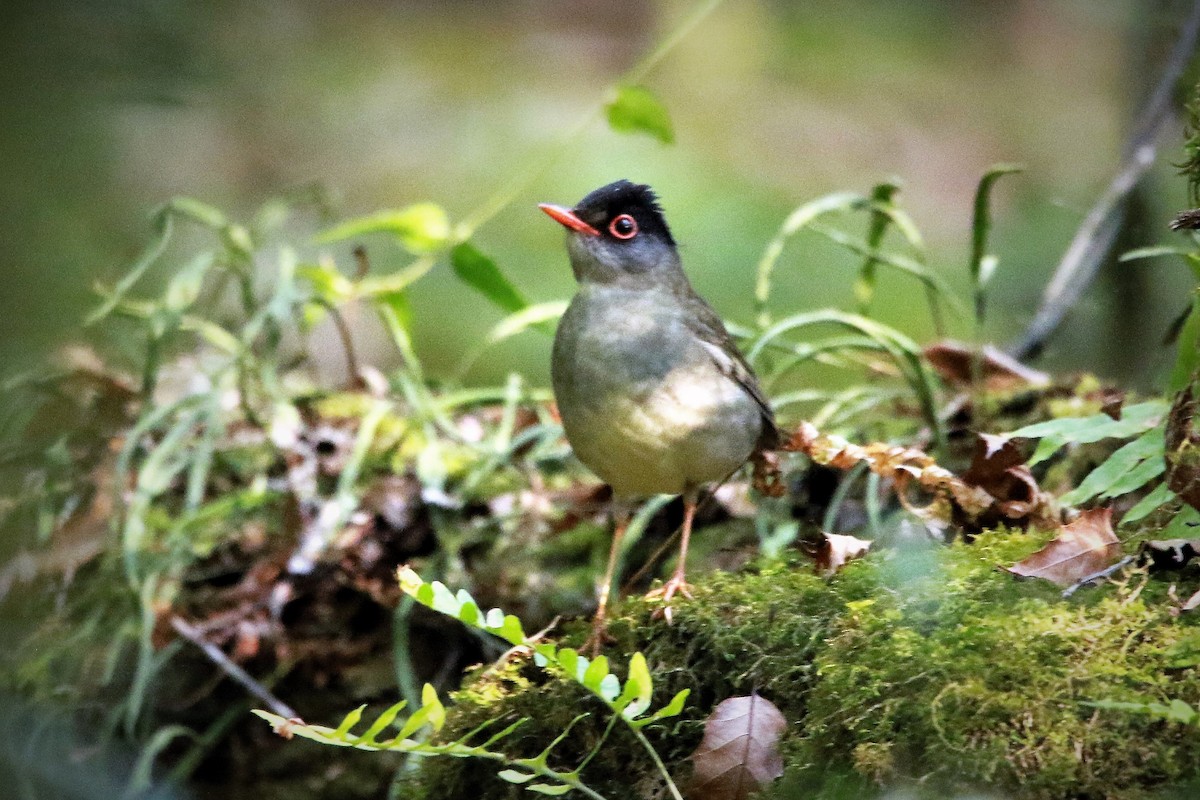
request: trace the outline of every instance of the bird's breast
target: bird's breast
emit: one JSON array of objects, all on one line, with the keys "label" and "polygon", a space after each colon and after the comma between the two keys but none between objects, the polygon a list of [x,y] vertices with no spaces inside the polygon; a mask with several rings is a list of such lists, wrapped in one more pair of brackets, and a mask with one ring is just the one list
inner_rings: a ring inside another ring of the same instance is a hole
[{"label": "bird's breast", "polygon": [[572,302],[558,327],[552,364],[554,390],[567,436],[578,457],[620,494],[635,495],[676,492],[724,477],[747,459],[761,430],[760,409],[739,383],[725,375],[689,329],[683,308],[670,296],[656,297],[653,292],[623,290],[606,287],[584,287]]}]

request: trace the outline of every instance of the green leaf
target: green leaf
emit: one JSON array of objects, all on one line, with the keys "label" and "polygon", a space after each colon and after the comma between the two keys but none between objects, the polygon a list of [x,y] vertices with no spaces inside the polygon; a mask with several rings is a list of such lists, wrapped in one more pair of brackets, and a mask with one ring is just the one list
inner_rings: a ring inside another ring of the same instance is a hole
[{"label": "green leaf", "polygon": [[415,260],[404,268],[391,273],[380,275],[370,275],[359,280],[357,286],[357,294],[366,297],[376,297],[387,294],[401,292],[430,272],[437,262],[436,256],[426,255]]},{"label": "green leaf", "polygon": [[875,253],[880,247],[892,218],[883,210],[891,207],[893,198],[900,188],[896,183],[885,182],[874,187],[871,194],[871,207],[866,242],[870,252],[866,256],[853,287],[854,294],[859,304],[859,313],[867,314],[875,293],[878,259]]},{"label": "green leaf", "polygon": [[690,689],[685,689],[677,693],[668,704],[648,717],[643,719],[631,721],[630,725],[635,728],[639,729],[647,726],[657,721],[678,715],[682,711],[686,701],[690,693]]},{"label": "green leaf", "polygon": [[493,632],[513,645],[520,645],[524,643],[527,637],[518,618],[514,615],[509,614],[504,616],[503,624]]},{"label": "green leaf", "polygon": [[359,738],[362,743],[371,744],[375,744],[378,736],[385,728],[393,722],[399,713],[406,705],[406,701],[402,700],[382,712],[379,716]]},{"label": "green leaf", "polygon": [[554,323],[562,316],[568,305],[567,301],[551,301],[530,305],[508,316],[493,328],[487,336],[487,344],[494,344],[532,328],[550,334],[554,332]]},{"label": "green leaf", "polygon": [[1195,723],[1200,715],[1197,710],[1180,699],[1176,698],[1171,700],[1167,707],[1165,716],[1168,720],[1185,724],[1191,724]]},{"label": "green leaf", "polygon": [[556,659],[559,665],[574,681],[578,679],[577,665],[580,657],[574,649],[570,648],[564,648],[559,650]]},{"label": "green leaf", "polygon": [[[1097,496],[1116,497],[1139,488],[1166,470],[1163,458],[1164,442],[1164,428],[1155,427],[1117,450],[1104,462],[1090,473],[1078,486],[1061,497],[1061,502],[1072,505],[1084,502]],[[1148,469],[1142,464],[1150,464]]]},{"label": "green leaf", "polygon": [[1168,390],[1173,393],[1180,391],[1187,385],[1200,366],[1200,290],[1193,294],[1191,309],[1178,335],[1176,360],[1169,379]]},{"label": "green leaf", "polygon": [[650,705],[653,688],[653,682],[644,655],[640,652],[636,652],[630,659],[629,669],[623,696],[631,697],[632,701],[622,712],[626,719],[633,719],[643,713]]},{"label": "green leaf", "polygon": [[483,295],[494,304],[507,312],[516,312],[528,307],[528,302],[504,275],[494,260],[484,254],[469,242],[462,242],[453,248],[451,255],[451,263],[454,273],[465,283]]},{"label": "green leaf", "polygon": [[985,256],[991,221],[990,216],[991,193],[997,180],[1002,176],[1022,171],[1023,167],[1012,164],[999,164],[991,166],[978,183],[973,206],[972,231],[972,246],[969,267],[973,281],[978,287],[982,263]]},{"label": "green leaf", "polygon": [[609,673],[603,677],[595,691],[605,702],[611,705],[615,702],[621,693],[621,683],[619,679],[616,675]]},{"label": "green leaf", "polygon": [[460,605],[458,598],[440,581],[435,581],[430,584],[432,591],[432,600],[430,607],[434,610],[457,619]]},{"label": "green leaf", "polygon": [[110,291],[97,289],[105,296],[104,302],[85,318],[84,324],[89,326],[108,316],[122,301],[126,295],[163,253],[171,237],[173,223],[171,214],[163,212],[155,218],[156,235],[135,263],[126,272]]},{"label": "green leaf", "polygon": [[366,707],[365,704],[358,707],[347,714],[339,725],[333,732],[331,736],[336,739],[343,739],[348,735],[350,730],[359,722]]},{"label": "green leaf", "polygon": [[1154,245],[1135,249],[1127,251],[1119,256],[1118,261],[1123,262],[1173,255],[1182,256],[1188,255],[1188,251],[1178,247],[1166,245]]},{"label": "green leaf", "polygon": [[519,772],[511,769],[504,769],[497,773],[497,777],[507,782],[515,784],[523,784],[537,777],[536,774]]},{"label": "green leaf", "polygon": [[973,206],[972,231],[972,244],[969,265],[969,273],[972,280],[976,323],[982,326],[985,316],[986,293],[985,288],[998,262],[996,257],[986,252],[991,223],[990,203],[992,190],[997,180],[1002,176],[1020,171],[1021,167],[1008,164],[999,164],[991,167],[981,179],[978,185]]},{"label": "green leaf", "polygon": [[551,662],[556,660],[557,650],[553,644],[545,643],[533,646],[535,664],[539,667],[545,668]]},{"label": "green leaf", "polygon": [[327,244],[375,233],[387,233],[395,236],[404,247],[414,254],[426,254],[434,252],[446,245],[451,233],[449,220],[445,211],[436,204],[424,202],[414,204],[395,210],[386,210],[349,220],[320,233],[315,239],[318,244]]},{"label": "green leaf", "polygon": [[1171,515],[1169,520],[1159,531],[1156,538],[1167,539],[1182,539],[1194,537],[1198,526],[1200,526],[1200,511],[1185,503],[1177,512]]},{"label": "green leaf", "polygon": [[179,313],[190,307],[198,298],[206,275],[214,263],[214,254],[210,252],[203,252],[178,271],[170,280],[163,298],[164,305],[168,310]]},{"label": "green leaf", "polygon": [[608,663],[607,657],[600,655],[593,660],[589,664],[582,678],[581,683],[587,688],[594,692],[599,693],[602,680],[609,674]]},{"label": "green leaf", "polygon": [[422,686],[422,707],[412,714],[402,727],[397,737],[398,740],[407,739],[426,725],[430,725],[434,732],[440,731],[444,724],[445,718],[445,710],[435,689],[427,683]]},{"label": "green leaf", "polygon": [[480,614],[479,609],[475,602],[472,600],[461,604],[458,614],[458,619],[468,626],[475,627],[479,627]]},{"label": "green leaf", "polygon": [[1162,475],[1166,469],[1165,459],[1160,455],[1155,455],[1147,458],[1106,489],[1101,495],[1101,499],[1109,499],[1121,496],[1142,487]]},{"label": "green leaf", "polygon": [[308,281],[317,297],[331,303],[337,303],[351,296],[354,290],[353,283],[337,269],[331,261],[322,261],[321,263],[300,265],[297,270],[298,276]]},{"label": "green leaf", "polygon": [[1173,668],[1184,668],[1200,665],[1200,634],[1194,634],[1190,636],[1180,640],[1168,648],[1165,654],[1166,666]]},{"label": "green leaf", "polygon": [[1121,525],[1129,524],[1142,519],[1176,497],[1175,493],[1164,482],[1148,494],[1127,512],[1120,521]]},{"label": "green leaf", "polygon": [[1028,463],[1033,465],[1047,458],[1067,443],[1087,444],[1110,438],[1127,438],[1139,434],[1159,424],[1167,410],[1167,404],[1159,399],[1124,407],[1120,420],[1114,420],[1102,413],[1086,417],[1069,417],[1052,420],[1023,427],[1008,433],[1008,437],[1039,438],[1044,440]]},{"label": "green leaf", "polygon": [[186,197],[176,197],[169,201],[164,208],[165,211],[190,219],[197,223],[215,230],[225,229],[229,224],[228,218],[217,208],[194,198]]},{"label": "green leaf", "polygon": [[668,112],[661,102],[645,87],[624,85],[617,87],[615,98],[605,106],[606,115],[610,128],[620,133],[643,133],[649,135],[663,143],[670,144],[674,142],[674,131]]},{"label": "green leaf", "polygon": [[551,796],[562,796],[573,790],[573,787],[566,784],[560,784],[556,785],[550,784],[534,784],[524,787],[529,791]]},{"label": "green leaf", "polygon": [[837,192],[814,199],[794,209],[785,220],[776,236],[769,242],[756,268],[755,298],[759,327],[765,327],[770,324],[767,306],[771,290],[771,279],[776,264],[788,239],[820,216],[831,213],[846,211],[868,202],[861,194],[850,192]]}]

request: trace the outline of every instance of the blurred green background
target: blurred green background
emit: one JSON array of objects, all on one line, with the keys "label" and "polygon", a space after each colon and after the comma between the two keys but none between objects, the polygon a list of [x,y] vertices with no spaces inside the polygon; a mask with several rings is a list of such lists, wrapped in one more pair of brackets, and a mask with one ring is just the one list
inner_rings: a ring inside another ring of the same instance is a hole
[{"label": "blurred green background", "polygon": [[[513,177],[532,171],[603,99],[606,88],[665,37],[695,6],[685,2],[511,0],[506,2],[417,2],[104,0],[9,0],[0,11],[0,264],[0,374],[40,365],[59,343],[103,335],[79,326],[94,282],[117,278],[150,237],[149,211],[175,194],[191,195],[242,216],[272,197],[312,181],[331,189],[347,216],[431,199],[459,220]],[[965,288],[971,199],[978,177],[992,162],[1021,162],[1027,170],[997,188],[992,251],[1000,255],[987,336],[1003,343],[1019,333],[1076,226],[1106,184],[1183,15],[1182,3],[1153,0],[883,0],[783,2],[728,0],[669,55],[645,82],[668,107],[677,131],[676,145],[612,133],[599,118],[571,143],[564,158],[479,231],[475,239],[533,302],[566,297],[573,290],[559,229],[535,210],[536,201],[571,203],[601,183],[626,176],[658,188],[697,287],[731,320],[750,321],[754,264],[785,215],[803,201],[840,188],[865,191],[875,182],[897,176],[904,201],[928,238],[933,263],[954,284]],[[1180,264],[1159,260],[1108,268],[1049,348],[1043,363],[1052,369],[1091,369],[1107,376],[1150,386],[1171,358],[1158,344],[1190,284]],[[501,315],[457,281],[443,263],[411,292],[419,347],[433,373],[447,373]],[[803,234],[785,252],[774,302],[777,313],[827,305],[851,306],[855,260]],[[1187,200],[1170,162],[1181,160],[1182,120],[1143,191],[1128,245],[1171,240],[1165,223]],[[514,367],[545,383],[550,340],[532,333],[506,344],[471,373],[472,381],[491,381]],[[932,331],[916,285],[890,276],[882,282],[878,316],[923,339]],[[374,269],[395,270],[405,263],[395,248],[375,247]],[[394,355],[363,332],[367,358],[386,368]]]}]

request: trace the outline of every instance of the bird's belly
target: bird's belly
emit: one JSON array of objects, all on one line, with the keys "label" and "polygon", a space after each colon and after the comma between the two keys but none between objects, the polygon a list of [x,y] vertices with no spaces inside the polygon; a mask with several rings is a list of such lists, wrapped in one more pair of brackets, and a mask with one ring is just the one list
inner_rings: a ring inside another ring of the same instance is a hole
[{"label": "bird's belly", "polygon": [[[634,372],[621,368],[629,354],[611,354],[605,359],[581,365],[577,385],[587,391],[573,391],[565,403],[560,397],[560,408],[566,433],[579,459],[622,495],[674,493],[725,477],[748,459],[762,427],[758,406],[735,381],[721,373],[709,358],[684,360],[685,366],[674,366],[678,357],[667,348],[657,351],[663,370],[647,369],[646,352],[638,353],[640,367]],[[609,369],[594,369],[595,363],[605,363]]]}]

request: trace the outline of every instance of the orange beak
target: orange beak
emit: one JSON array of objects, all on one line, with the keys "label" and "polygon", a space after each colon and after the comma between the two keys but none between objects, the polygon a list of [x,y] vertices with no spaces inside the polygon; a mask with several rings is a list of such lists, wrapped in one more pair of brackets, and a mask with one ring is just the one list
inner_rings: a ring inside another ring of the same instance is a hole
[{"label": "orange beak", "polygon": [[581,219],[571,210],[560,206],[544,203],[537,206],[544,212],[553,219],[569,229],[592,236],[600,236],[599,232]]}]

